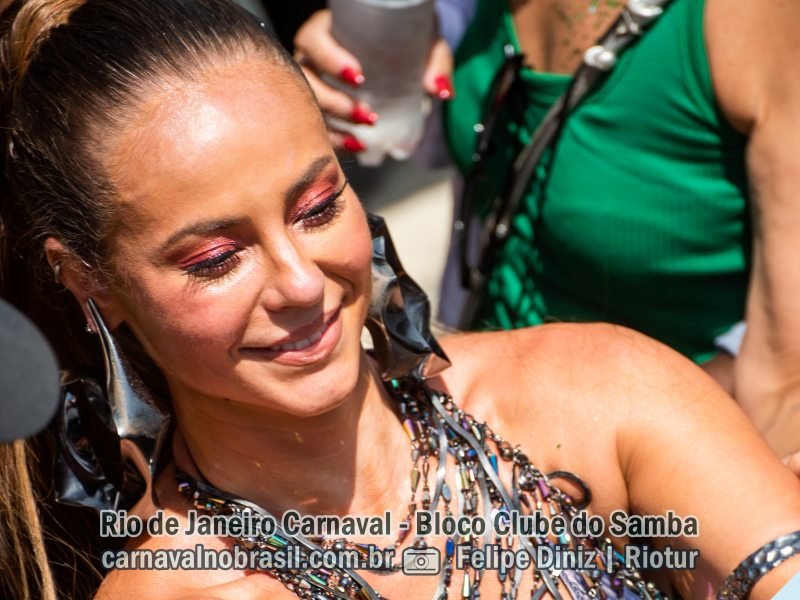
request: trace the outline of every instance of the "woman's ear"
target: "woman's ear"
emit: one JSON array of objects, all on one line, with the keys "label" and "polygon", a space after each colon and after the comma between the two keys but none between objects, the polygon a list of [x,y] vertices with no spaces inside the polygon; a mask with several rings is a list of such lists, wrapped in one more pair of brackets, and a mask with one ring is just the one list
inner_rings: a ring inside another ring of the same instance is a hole
[{"label": "woman's ear", "polygon": [[87,307],[88,298],[92,298],[102,314],[107,327],[111,332],[115,329],[125,320],[123,307],[101,282],[99,274],[86,263],[80,259],[61,242],[51,236],[45,242],[45,253],[49,264],[53,271],[56,282],[65,286],[77,300],[86,319],[87,326],[92,332],[97,333],[97,327]]}]

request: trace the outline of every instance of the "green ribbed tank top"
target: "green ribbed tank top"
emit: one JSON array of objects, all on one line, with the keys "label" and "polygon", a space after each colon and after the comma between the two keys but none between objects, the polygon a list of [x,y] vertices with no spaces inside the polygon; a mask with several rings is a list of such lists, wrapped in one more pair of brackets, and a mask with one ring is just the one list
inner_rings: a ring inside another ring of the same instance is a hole
[{"label": "green ribbed tank top", "polygon": [[[713,339],[743,317],[749,270],[750,233],[744,159],[745,137],[734,131],[720,114],[714,95],[703,38],[703,0],[674,0],[645,36],[624,52],[612,73],[569,117],[554,152],[544,158],[512,224],[511,231],[489,278],[474,327],[479,328],[516,328],[551,321],[608,321],[629,326],[664,342],[700,363],[714,354]],[[473,125],[480,121],[492,77],[502,65],[506,43],[519,47],[507,3],[502,0],[479,0],[476,15],[456,55],[455,96],[445,113],[450,149],[461,170],[467,170],[474,145]],[[502,181],[519,144],[527,141],[549,107],[567,87],[572,77],[523,70],[520,84],[503,105],[478,197],[490,199]]]}]

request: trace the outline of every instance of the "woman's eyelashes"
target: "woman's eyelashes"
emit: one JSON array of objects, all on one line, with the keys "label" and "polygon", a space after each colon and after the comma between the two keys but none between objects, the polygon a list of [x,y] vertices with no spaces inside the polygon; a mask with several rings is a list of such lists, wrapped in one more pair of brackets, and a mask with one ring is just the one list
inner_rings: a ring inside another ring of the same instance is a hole
[{"label": "woman's eyelashes", "polygon": [[342,212],[344,205],[342,196],[349,182],[346,180],[340,189],[320,202],[305,210],[301,211],[293,222],[301,224],[305,228],[321,228],[331,223]]},{"label": "woman's eyelashes", "polygon": [[198,279],[209,279],[221,277],[235,268],[240,261],[239,253],[242,248],[236,247],[232,248],[228,248],[214,253],[209,257],[184,267],[184,273]]}]

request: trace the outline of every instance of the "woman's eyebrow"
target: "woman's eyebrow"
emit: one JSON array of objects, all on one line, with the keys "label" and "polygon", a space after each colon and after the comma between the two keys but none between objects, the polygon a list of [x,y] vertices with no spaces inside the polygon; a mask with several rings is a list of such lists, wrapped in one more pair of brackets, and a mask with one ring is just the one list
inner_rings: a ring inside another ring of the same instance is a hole
[{"label": "woman's eyebrow", "polygon": [[223,230],[235,227],[241,225],[246,219],[238,218],[240,219],[219,219],[196,222],[181,229],[170,236],[160,247],[160,251],[164,252],[171,246],[184,237],[191,235],[203,236]]},{"label": "woman's eyebrow", "polygon": [[324,170],[329,165],[334,161],[333,155],[327,155],[314,160],[304,174],[294,183],[287,189],[285,197],[290,200],[294,199],[301,195],[319,176]]}]

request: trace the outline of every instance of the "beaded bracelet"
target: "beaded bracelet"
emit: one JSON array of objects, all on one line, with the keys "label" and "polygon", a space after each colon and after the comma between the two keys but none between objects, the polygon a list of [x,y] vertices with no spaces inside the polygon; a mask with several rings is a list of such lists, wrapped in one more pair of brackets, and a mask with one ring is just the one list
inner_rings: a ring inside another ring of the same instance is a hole
[{"label": "beaded bracelet", "polygon": [[766,544],[751,554],[736,567],[732,574],[725,579],[717,594],[717,600],[738,600],[746,598],[754,586],[761,578],[788,558],[800,552],[800,530],[783,536]]}]

